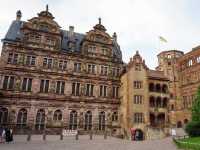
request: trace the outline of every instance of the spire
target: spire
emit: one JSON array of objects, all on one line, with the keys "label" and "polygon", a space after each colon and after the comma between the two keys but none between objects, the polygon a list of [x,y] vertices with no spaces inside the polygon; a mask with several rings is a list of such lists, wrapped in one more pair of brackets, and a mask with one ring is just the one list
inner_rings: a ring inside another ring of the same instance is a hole
[{"label": "spire", "polygon": [[99,19],[99,23],[101,26],[101,18],[99,16],[98,21]]},{"label": "spire", "polygon": [[22,14],[20,10],[19,9],[16,13],[16,20],[21,20]]},{"label": "spire", "polygon": [[117,36],[116,32],[114,32],[112,37],[115,42],[117,42]]},{"label": "spire", "polygon": [[101,18],[99,16],[98,21],[99,21],[98,24],[97,23],[94,27],[94,29],[99,30],[105,32],[106,30],[106,29],[101,23]]},{"label": "spire", "polygon": [[48,12],[48,3],[46,6],[46,12]]}]

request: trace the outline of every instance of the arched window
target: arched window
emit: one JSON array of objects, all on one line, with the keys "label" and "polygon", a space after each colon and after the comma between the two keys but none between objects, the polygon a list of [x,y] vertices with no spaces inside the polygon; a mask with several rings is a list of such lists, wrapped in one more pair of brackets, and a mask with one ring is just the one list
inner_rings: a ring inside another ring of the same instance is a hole
[{"label": "arched window", "polygon": [[117,112],[113,112],[112,117],[112,121],[117,121],[118,120],[118,116]]},{"label": "arched window", "polygon": [[69,122],[70,120],[69,125],[69,129],[72,130],[76,130],[77,128],[77,112],[73,110],[73,111],[70,112],[70,117]]},{"label": "arched window", "polygon": [[156,84],[156,92],[161,92],[161,88],[160,84]]},{"label": "arched window", "polygon": [[8,109],[6,108],[0,108],[0,125],[6,124],[8,120]]},{"label": "arched window", "polygon": [[149,101],[150,107],[155,107],[155,99],[152,95],[150,98],[150,103]]},{"label": "arched window", "polygon": [[37,130],[43,130],[45,126],[45,110],[43,109],[39,109],[41,110],[38,110],[36,117],[36,121],[35,128]]},{"label": "arched window", "polygon": [[152,92],[153,92],[155,88],[154,89],[154,85],[155,84],[151,83],[149,85],[149,91]]},{"label": "arched window", "polygon": [[100,112],[99,115],[99,130],[105,130],[105,112]]},{"label": "arched window", "polygon": [[156,101],[156,105],[159,109],[161,106],[161,97],[157,97]]},{"label": "arched window", "polygon": [[87,130],[91,130],[92,128],[92,112],[91,111],[87,111],[85,114],[85,125],[84,129]]},{"label": "arched window", "polygon": [[168,89],[167,85],[165,83],[162,87],[162,91],[163,93],[167,93]]},{"label": "arched window", "polygon": [[165,98],[163,98],[163,108],[166,108],[168,104],[168,100],[165,96]]},{"label": "arched window", "polygon": [[20,109],[18,113],[17,120],[17,128],[20,128],[21,129],[26,127],[27,121],[27,110],[23,108],[24,109]]},{"label": "arched window", "polygon": [[62,119],[62,114],[61,110],[56,110],[54,113],[53,120],[56,121],[61,121]]},{"label": "arched window", "polygon": [[9,121],[13,126],[15,124],[16,114],[17,113],[13,110],[11,111],[9,117],[10,115],[9,120]]}]

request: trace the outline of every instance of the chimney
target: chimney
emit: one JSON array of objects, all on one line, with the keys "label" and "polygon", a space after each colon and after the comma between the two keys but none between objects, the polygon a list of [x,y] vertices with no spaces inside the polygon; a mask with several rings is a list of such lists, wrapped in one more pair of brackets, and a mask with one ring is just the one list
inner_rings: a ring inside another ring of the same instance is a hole
[{"label": "chimney", "polygon": [[69,36],[72,37],[73,37],[74,33],[74,26],[69,26]]},{"label": "chimney", "polygon": [[115,42],[117,42],[117,36],[116,32],[114,32],[112,37]]},{"label": "chimney", "polygon": [[16,14],[16,20],[20,21],[22,16],[22,14],[20,10],[18,10]]}]

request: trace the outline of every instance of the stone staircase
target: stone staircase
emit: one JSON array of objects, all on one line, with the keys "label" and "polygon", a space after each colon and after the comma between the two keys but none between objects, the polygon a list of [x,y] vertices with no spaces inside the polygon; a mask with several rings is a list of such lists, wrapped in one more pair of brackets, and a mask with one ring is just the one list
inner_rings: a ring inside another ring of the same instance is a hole
[{"label": "stone staircase", "polygon": [[147,140],[154,140],[161,139],[165,137],[166,137],[166,135],[163,129],[159,128],[149,128],[151,127],[147,128],[147,133],[146,131],[147,135],[146,136]]}]

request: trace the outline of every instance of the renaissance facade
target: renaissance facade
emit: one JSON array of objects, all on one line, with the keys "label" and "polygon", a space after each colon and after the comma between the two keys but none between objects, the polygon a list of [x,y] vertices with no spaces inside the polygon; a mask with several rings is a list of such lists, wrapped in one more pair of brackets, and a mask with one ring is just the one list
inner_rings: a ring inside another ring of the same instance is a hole
[{"label": "renaissance facade", "polygon": [[0,126],[9,126],[20,132],[28,131],[39,132],[43,131],[58,132],[64,128],[72,130],[77,130],[83,133],[94,132],[98,134],[106,132],[113,136],[122,135],[134,140],[151,139],[156,139],[168,136],[170,128],[178,127],[182,127],[190,120],[192,103],[195,99],[195,94],[200,84],[200,49],[198,46],[188,53],[184,54],[182,51],[174,50],[163,51],[157,55],[158,59],[158,66],[154,71],[148,68],[138,51],[136,53],[126,65],[122,60],[122,53],[119,46],[116,33],[111,36],[106,32],[106,28],[102,25],[101,20],[89,31],[84,34],[75,32],[73,26],[69,26],[69,30],[62,29],[54,19],[53,15],[49,11],[47,6],[46,10],[39,13],[37,17],[33,17],[27,21],[21,21],[22,13],[18,11],[15,19],[10,26],[6,35],[2,42],[3,43],[0,61]]},{"label": "renaissance facade", "polygon": [[121,50],[117,42],[117,36],[115,32],[112,37],[106,33],[106,29],[101,23],[101,19],[91,30],[84,34],[74,32],[74,27],[70,26],[68,31],[62,29],[54,19],[53,15],[49,11],[47,6],[46,10],[39,13],[37,17],[33,17],[27,21],[21,21],[22,12],[18,11],[16,16],[16,20],[13,21],[4,39],[2,40],[3,44],[0,65],[0,90],[1,94],[0,99],[0,124],[10,126],[17,129],[31,129],[35,131],[39,131],[57,128],[64,128],[86,132],[93,130],[100,133],[106,131],[114,135],[119,133],[120,126],[118,117],[120,101],[119,99],[120,75],[123,66]]}]

